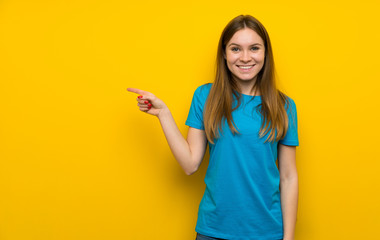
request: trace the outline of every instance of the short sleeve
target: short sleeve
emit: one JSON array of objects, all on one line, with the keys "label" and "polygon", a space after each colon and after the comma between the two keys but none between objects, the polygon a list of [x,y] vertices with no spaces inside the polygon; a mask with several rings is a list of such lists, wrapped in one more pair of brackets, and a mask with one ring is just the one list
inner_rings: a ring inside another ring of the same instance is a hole
[{"label": "short sleeve", "polygon": [[185,123],[188,126],[202,130],[204,130],[203,113],[204,106],[207,96],[205,96],[204,89],[205,85],[202,85],[197,88],[194,93],[191,104],[189,112],[187,119]]},{"label": "short sleeve", "polygon": [[284,138],[278,142],[284,145],[295,146],[299,146],[298,132],[298,128],[297,111],[295,103],[292,99],[288,98],[289,100],[289,106],[286,110],[288,115],[288,129],[286,134]]}]

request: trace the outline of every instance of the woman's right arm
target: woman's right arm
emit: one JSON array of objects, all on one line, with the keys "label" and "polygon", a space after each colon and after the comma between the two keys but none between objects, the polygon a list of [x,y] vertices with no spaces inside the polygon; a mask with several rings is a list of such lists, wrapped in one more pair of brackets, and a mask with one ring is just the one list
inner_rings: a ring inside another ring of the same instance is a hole
[{"label": "woman's right arm", "polygon": [[159,99],[151,93],[133,88],[128,88],[128,91],[134,92],[143,96],[137,98],[138,104],[140,110],[158,117],[169,146],[174,156],[187,175],[191,175],[197,171],[201,163],[205,153],[207,145],[207,139],[204,130],[200,130],[195,128],[189,127],[187,139],[184,138],[178,128],[170,111],[163,101]]}]

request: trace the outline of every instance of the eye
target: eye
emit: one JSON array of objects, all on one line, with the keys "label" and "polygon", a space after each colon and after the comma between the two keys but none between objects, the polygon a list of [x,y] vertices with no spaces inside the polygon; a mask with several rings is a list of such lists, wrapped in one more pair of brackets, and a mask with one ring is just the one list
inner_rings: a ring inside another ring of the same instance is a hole
[{"label": "eye", "polygon": [[260,49],[257,47],[252,47],[251,49],[256,50]]},{"label": "eye", "polygon": [[232,51],[235,51],[240,50],[236,47],[231,48]]}]

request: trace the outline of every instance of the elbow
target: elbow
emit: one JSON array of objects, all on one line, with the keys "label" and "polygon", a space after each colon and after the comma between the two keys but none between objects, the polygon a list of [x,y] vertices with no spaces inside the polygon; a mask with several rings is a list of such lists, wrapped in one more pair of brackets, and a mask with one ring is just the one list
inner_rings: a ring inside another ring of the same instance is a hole
[{"label": "elbow", "polygon": [[298,182],[298,175],[296,174],[294,174],[290,176],[286,176],[280,177],[280,181],[283,182]]},{"label": "elbow", "polygon": [[197,167],[193,167],[193,168],[186,169],[184,170],[186,175],[188,176],[193,175],[196,171],[197,173],[198,168]]},{"label": "elbow", "polygon": [[198,170],[200,166],[200,164],[202,160],[197,160],[191,159],[185,162],[187,163],[184,167],[183,165],[183,169],[186,175],[190,176],[191,175],[198,171]]},{"label": "elbow", "polygon": [[188,176],[192,175],[198,170],[192,170],[188,171],[190,170],[185,170],[185,174]]},{"label": "elbow", "polygon": [[286,182],[298,181],[298,174],[296,169],[293,171],[288,171],[280,172],[280,180]]}]

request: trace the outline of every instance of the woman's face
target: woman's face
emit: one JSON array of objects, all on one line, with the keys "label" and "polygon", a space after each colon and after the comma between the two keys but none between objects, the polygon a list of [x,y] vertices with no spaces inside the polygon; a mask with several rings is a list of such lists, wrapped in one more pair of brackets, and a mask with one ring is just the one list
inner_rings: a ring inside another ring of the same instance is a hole
[{"label": "woman's face", "polygon": [[265,55],[264,43],[262,39],[256,32],[249,28],[245,28],[236,32],[227,44],[225,51],[225,58],[229,69],[235,78],[239,81],[255,81],[258,74],[264,65]]}]

